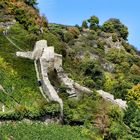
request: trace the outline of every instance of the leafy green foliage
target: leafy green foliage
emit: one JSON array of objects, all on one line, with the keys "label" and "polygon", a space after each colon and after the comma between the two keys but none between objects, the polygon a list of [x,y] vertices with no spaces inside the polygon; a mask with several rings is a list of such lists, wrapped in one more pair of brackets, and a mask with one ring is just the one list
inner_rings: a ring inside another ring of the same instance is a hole
[{"label": "leafy green foliage", "polygon": [[87,29],[88,27],[87,21],[85,19],[82,23],[82,28],[83,28]]},{"label": "leafy green foliage", "polygon": [[29,5],[35,7],[33,6],[37,5],[37,0],[25,0],[25,2]]},{"label": "leafy green foliage", "polygon": [[36,140],[34,139],[46,140],[44,139],[52,140],[56,139],[57,140],[88,140],[90,139],[83,134],[82,133],[82,127],[78,127],[64,126],[54,124],[50,125],[46,125],[42,123],[38,122],[30,123],[20,122],[14,123],[16,122],[11,123],[7,123],[0,126],[0,137],[5,140],[11,139],[18,140],[22,138],[22,140]]},{"label": "leafy green foliage", "polygon": [[126,40],[128,36],[128,28],[124,25],[121,23],[119,19],[112,18],[108,20],[103,24],[102,29],[106,32],[113,33],[117,33],[119,37],[121,37]]},{"label": "leafy green foliage", "polygon": [[90,29],[92,30],[96,30],[98,27],[99,21],[98,17],[94,16],[91,16],[89,20],[88,18],[88,22],[90,23]]},{"label": "leafy green foliage", "polygon": [[67,43],[74,39],[73,34],[69,32],[66,32],[64,35],[64,41]]},{"label": "leafy green foliage", "polygon": [[133,139],[131,140],[135,139],[133,140],[137,139],[136,140],[140,138],[140,128],[139,130],[140,126],[139,127],[140,123],[140,108],[138,108],[138,106],[134,101],[130,101],[132,102],[129,102],[127,110],[125,110],[125,114],[124,119],[125,125],[126,123],[129,127],[129,134],[127,138],[128,139]]},{"label": "leafy green foliage", "polygon": [[100,88],[103,84],[102,81],[103,83],[103,78],[104,76],[100,66],[99,66],[97,61],[88,61],[90,62],[85,62],[82,64],[81,64],[80,68],[84,75],[86,76],[90,76],[92,80],[96,83],[95,86],[96,88]]},{"label": "leafy green foliage", "polygon": [[128,101],[135,101],[139,106],[140,104],[140,84],[136,84],[138,85],[134,85],[131,90],[130,88],[127,93],[126,97]]},{"label": "leafy green foliage", "polygon": [[[87,121],[92,121],[93,113],[94,115],[97,111],[98,106],[100,101],[99,102],[100,98],[96,95],[98,93],[94,92],[90,95],[84,95],[86,94],[81,95],[80,100],[78,101],[71,99],[66,100],[64,107],[64,121],[66,124],[77,125],[81,125],[83,124]],[[86,111],[87,113],[84,112]]]}]

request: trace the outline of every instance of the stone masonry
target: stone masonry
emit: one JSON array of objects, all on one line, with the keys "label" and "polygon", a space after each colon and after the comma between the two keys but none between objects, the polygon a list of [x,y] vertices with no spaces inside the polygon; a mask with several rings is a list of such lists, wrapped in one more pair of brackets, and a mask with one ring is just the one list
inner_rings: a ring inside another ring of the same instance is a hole
[{"label": "stone masonry", "polygon": [[[66,88],[66,90],[69,95],[69,97],[77,97],[79,93],[91,93],[93,92],[89,89],[80,85],[72,80],[68,76],[65,72],[62,66],[62,55],[54,53],[54,47],[48,47],[47,45],[47,41],[45,40],[41,40],[37,42],[36,43],[36,44],[33,51],[23,52],[18,52],[15,54],[19,57],[21,57],[31,59],[35,61],[37,66],[37,73],[39,73],[39,77],[41,81],[42,85],[41,86],[42,90],[49,99],[49,100],[58,102],[60,104],[61,110],[61,115],[63,115],[63,102],[61,98],[58,95],[56,91],[52,85],[48,77],[48,75],[50,72],[54,72],[54,69],[57,73],[57,76],[59,80]],[[101,90],[97,91],[104,99],[118,105],[122,108],[126,108],[126,101],[120,100],[122,99],[117,99],[115,100],[113,95],[110,94]]]}]

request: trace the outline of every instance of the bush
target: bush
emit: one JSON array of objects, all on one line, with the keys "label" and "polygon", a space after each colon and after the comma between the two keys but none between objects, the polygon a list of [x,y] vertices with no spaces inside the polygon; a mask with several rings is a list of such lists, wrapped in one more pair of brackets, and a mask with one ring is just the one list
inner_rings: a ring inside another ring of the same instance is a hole
[{"label": "bush", "polygon": [[136,102],[140,107],[140,84],[136,84],[138,85],[134,85],[131,89],[129,89],[127,93],[126,98],[128,101],[136,101]]},{"label": "bush", "polygon": [[64,41],[67,43],[74,39],[74,37],[72,33],[68,32],[67,31],[64,35]]},{"label": "bush", "polygon": [[103,31],[111,33],[117,33],[118,37],[122,37],[123,39],[127,40],[128,35],[129,33],[128,32],[128,28],[124,25],[121,23],[119,19],[112,18],[108,20],[103,24],[102,28],[103,30]]},{"label": "bush", "polygon": [[98,29],[99,19],[99,18],[95,16],[91,16],[89,20],[88,18],[88,22],[90,23],[90,29],[93,30],[97,30]]},{"label": "bush", "polygon": [[87,78],[84,80],[84,84],[86,87],[93,88],[95,87],[95,81],[94,83],[93,79]]},{"label": "bush", "polygon": [[95,86],[97,89],[102,87],[103,83],[103,81],[104,75],[101,67],[97,61],[89,61],[85,62],[80,65],[80,69],[81,69],[84,75],[89,77],[96,83]]},{"label": "bush", "polygon": [[106,91],[112,91],[113,89],[114,83],[115,85],[115,80],[111,74],[106,72],[104,75],[104,80],[102,81],[104,81],[103,85],[103,89]]}]

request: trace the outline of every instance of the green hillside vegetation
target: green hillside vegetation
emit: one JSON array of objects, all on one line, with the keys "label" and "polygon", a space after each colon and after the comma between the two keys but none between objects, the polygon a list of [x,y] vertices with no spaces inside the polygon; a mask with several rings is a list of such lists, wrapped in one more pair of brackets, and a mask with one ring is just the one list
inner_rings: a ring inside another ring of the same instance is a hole
[{"label": "green hillside vegetation", "polygon": [[84,134],[83,133],[85,132],[82,132],[82,127],[76,127],[66,126],[54,125],[56,124],[50,125],[46,125],[42,123],[34,123],[30,124],[23,122],[22,123],[18,122],[16,124],[12,123],[8,123],[4,125],[0,128],[0,130],[2,137],[3,140],[13,139],[20,140],[22,137],[22,140],[31,140],[35,139],[38,140],[43,140],[47,139],[52,140],[56,139],[59,140],[66,140],[64,139],[71,140],[88,140],[89,138]]},{"label": "green hillside vegetation", "polygon": [[[41,17],[37,8],[35,0],[28,1],[24,0],[4,0],[0,2],[0,15],[5,17],[0,19],[0,22],[6,22],[16,19],[16,24],[12,25],[8,31],[7,37],[3,35],[4,28],[0,27],[0,83],[5,91],[0,90],[0,119],[7,121],[0,124],[0,137],[5,140],[12,139],[18,140],[22,137],[25,139],[38,139],[77,140],[91,139],[99,140],[140,140],[140,60],[139,51],[127,42],[128,33],[128,28],[118,19],[112,18],[108,20],[102,25],[99,24],[99,18],[95,16],[92,16],[88,19],[83,21],[82,26],[77,25],[73,26],[64,25],[52,23],[48,23],[45,17]],[[84,86],[90,88],[93,92],[90,94],[81,93],[79,99],[77,100],[68,97],[65,86],[57,81],[55,75],[49,75],[51,82],[58,91],[59,96],[63,99],[64,105],[64,110],[63,125],[50,124],[48,125],[42,122],[42,118],[47,115],[51,118],[59,118],[60,113],[58,104],[54,102],[47,102],[40,93],[37,83],[36,75],[33,61],[16,57],[16,52],[21,50],[26,51],[33,50],[35,42],[41,39],[46,39],[49,46],[55,46],[55,52],[62,54],[63,58],[63,69],[67,72],[69,77]],[[128,105],[127,109],[123,110],[109,102],[106,101],[99,96],[97,91],[101,89],[112,94],[116,97],[127,101]],[[32,122],[27,123],[21,121],[26,118]],[[2,112],[3,104],[5,107],[5,112]],[[44,29],[42,34],[40,30],[41,26]],[[11,43],[8,39],[9,39],[13,42]],[[11,120],[9,124],[8,120]],[[20,122],[16,120],[21,120]]]}]

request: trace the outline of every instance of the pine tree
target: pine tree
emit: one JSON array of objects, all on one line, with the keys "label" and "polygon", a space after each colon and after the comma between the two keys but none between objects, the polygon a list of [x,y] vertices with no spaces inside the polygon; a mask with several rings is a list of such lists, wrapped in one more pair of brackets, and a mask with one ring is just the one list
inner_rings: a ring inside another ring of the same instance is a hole
[{"label": "pine tree", "polygon": [[83,28],[87,29],[88,27],[87,21],[85,19],[82,23],[82,28]]}]

